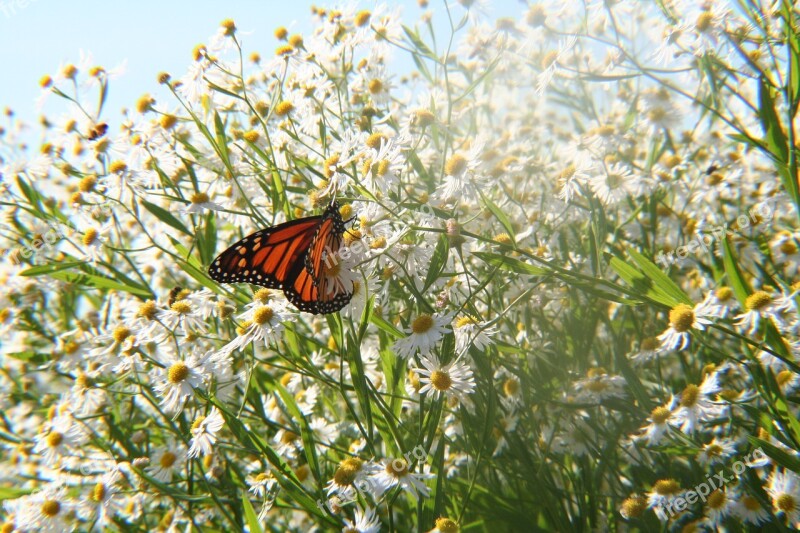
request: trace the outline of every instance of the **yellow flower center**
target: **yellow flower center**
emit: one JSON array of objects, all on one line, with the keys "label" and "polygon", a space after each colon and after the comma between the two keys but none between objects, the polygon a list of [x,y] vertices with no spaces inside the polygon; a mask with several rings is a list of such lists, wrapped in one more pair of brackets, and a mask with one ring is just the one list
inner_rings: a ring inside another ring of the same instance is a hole
[{"label": "yellow flower center", "polygon": [[102,502],[106,495],[106,488],[102,482],[98,482],[95,486],[93,490],[91,495],[91,499],[96,502]]},{"label": "yellow flower center", "polygon": [[698,32],[703,33],[709,30],[712,24],[713,20],[713,14],[708,11],[703,11],[698,17],[695,24],[695,27]]},{"label": "yellow flower center", "polygon": [[208,203],[210,199],[208,194],[203,192],[199,192],[191,195],[190,199],[191,203],[196,204]]},{"label": "yellow flower center", "polygon": [[623,516],[630,517],[637,517],[642,515],[647,508],[647,502],[646,498],[639,496],[635,496],[626,499],[622,504],[621,509]]},{"label": "yellow flower center", "polygon": [[241,336],[245,334],[249,328],[253,325],[253,321],[247,320],[248,321],[243,321],[236,329],[236,331],[237,335]]},{"label": "yellow flower center", "polygon": [[60,445],[63,441],[63,434],[55,431],[51,431],[46,438],[46,442],[49,447],[54,448]]},{"label": "yellow flower center", "polygon": [[455,323],[456,328],[461,328],[469,325],[473,325],[477,323],[475,319],[471,317],[465,316],[466,317],[461,317],[457,319],[456,324]]},{"label": "yellow flower center", "polygon": [[363,461],[357,458],[349,458],[344,460],[337,469],[334,475],[334,482],[339,486],[346,486],[351,485],[354,483],[357,476],[363,465]]},{"label": "yellow flower center", "polygon": [[378,132],[372,134],[366,139],[365,144],[369,147],[376,150],[380,148],[381,144],[387,140],[387,136],[385,134]]},{"label": "yellow flower center", "polygon": [[339,154],[334,154],[324,161],[324,173],[327,178],[332,178],[335,174],[340,157]]},{"label": "yellow flower center", "polygon": [[453,520],[449,518],[443,517],[439,517],[435,522],[435,526],[437,530],[441,533],[458,533],[459,529],[458,524]]},{"label": "yellow flower center", "polygon": [[723,286],[715,289],[715,294],[716,298],[720,301],[726,301],[730,300],[733,296],[733,290],[729,287]]},{"label": "yellow flower center", "polygon": [[378,78],[370,80],[368,84],[368,88],[370,93],[374,95],[382,92],[384,87],[383,83]]},{"label": "yellow flower center", "polygon": [[363,10],[358,12],[354,18],[354,22],[356,26],[360,27],[364,27],[368,24],[371,17],[371,12],[367,10]]},{"label": "yellow flower center", "polygon": [[608,174],[606,179],[608,187],[611,189],[616,189],[622,186],[624,182],[624,178],[620,173],[612,172]]},{"label": "yellow flower center", "polygon": [[171,311],[181,315],[189,314],[192,310],[190,302],[187,300],[179,300],[175,302],[170,306]]},{"label": "yellow flower center", "polygon": [[797,502],[792,494],[782,493],[775,499],[776,507],[780,510],[787,514],[793,513],[797,507]]},{"label": "yellow flower center", "polygon": [[289,101],[282,101],[275,106],[275,114],[282,117],[287,115],[294,110],[294,105]]},{"label": "yellow flower center", "polygon": [[253,322],[259,325],[263,325],[269,322],[273,318],[274,314],[273,310],[268,306],[261,306],[254,311],[253,318]]},{"label": "yellow flower center", "polygon": [[195,430],[200,427],[201,423],[202,424],[206,417],[201,415],[196,418],[192,424],[191,429],[191,430]]},{"label": "yellow flower center", "polygon": [[751,310],[759,310],[763,308],[769,304],[772,300],[770,294],[765,291],[756,291],[755,293],[747,297],[745,304],[746,309]]},{"label": "yellow flower center", "polygon": [[48,499],[43,502],[41,506],[41,511],[43,515],[49,518],[52,518],[59,514],[61,507],[60,503],[57,501]]},{"label": "yellow flower center", "polygon": [[589,381],[587,385],[587,389],[594,393],[600,393],[604,391],[608,388],[608,384],[601,379],[594,379],[596,380]]},{"label": "yellow flower center", "polygon": [[669,316],[670,323],[675,331],[680,333],[688,331],[694,323],[695,317],[692,306],[684,304],[679,304],[670,311]]},{"label": "yellow flower center", "polygon": [[285,431],[280,439],[282,444],[290,444],[296,441],[299,437],[299,435],[289,431]]},{"label": "yellow flower center", "polygon": [[445,391],[449,390],[452,386],[453,382],[451,378],[448,373],[440,370],[436,370],[431,373],[430,377],[430,381],[434,388],[440,391]]},{"label": "yellow flower center", "polygon": [[124,326],[117,326],[112,333],[112,337],[114,341],[121,344],[128,338],[130,337],[132,333],[130,329]]},{"label": "yellow flower center", "polygon": [[88,175],[81,180],[77,188],[82,192],[87,193],[93,190],[97,183],[97,177],[93,175]]},{"label": "yellow flower center", "polygon": [[444,169],[446,175],[451,176],[459,176],[466,170],[467,166],[467,160],[463,155],[456,153],[449,158],[446,163]]},{"label": "yellow flower center", "polygon": [[82,241],[85,246],[89,246],[93,244],[97,239],[99,232],[94,228],[90,228],[85,231]]},{"label": "yellow flower center", "polygon": [[643,351],[650,351],[654,350],[658,347],[660,343],[656,337],[649,337],[642,340],[640,348]]},{"label": "yellow flower center", "polygon": [[693,384],[689,384],[683,391],[681,395],[680,404],[683,407],[693,407],[697,402],[699,398],[700,394],[700,390],[698,386]]},{"label": "yellow flower center", "polygon": [[64,348],[64,353],[68,355],[71,355],[75,353],[79,350],[80,346],[79,344],[73,341],[69,341],[65,343]]},{"label": "yellow flower center", "polygon": [[166,451],[162,456],[159,463],[162,468],[169,468],[173,466],[177,459],[177,455],[172,452]]},{"label": "yellow flower center", "polygon": [[124,172],[128,168],[126,163],[119,161],[115,161],[109,164],[108,169],[110,173],[117,173]]},{"label": "yellow flower center", "polygon": [[254,301],[258,301],[262,303],[266,303],[269,299],[271,295],[270,289],[262,288],[255,292],[253,299]]},{"label": "yellow flower center", "polygon": [[435,119],[435,115],[431,112],[427,110],[421,109],[414,112],[414,118],[415,124],[423,128],[427,127],[434,123]]},{"label": "yellow flower center", "polygon": [[740,500],[742,504],[748,511],[755,512],[759,511],[762,508],[761,505],[755,497],[749,495],[745,495]]},{"label": "yellow flower center", "polygon": [[791,380],[794,374],[789,370],[784,370],[779,372],[776,378],[777,383],[782,387],[786,386]]},{"label": "yellow flower center", "polygon": [[386,463],[385,472],[397,478],[405,477],[408,473],[408,465],[406,461],[402,459],[395,459]]},{"label": "yellow flower center", "polygon": [[727,500],[727,497],[725,493],[719,490],[715,490],[708,496],[707,505],[712,509],[721,509],[725,504]]},{"label": "yellow flower center", "polygon": [[422,314],[415,319],[412,324],[411,328],[413,333],[417,334],[421,334],[426,332],[430,330],[434,325],[434,320],[430,315],[426,314]]},{"label": "yellow flower center", "polygon": [[511,237],[506,233],[500,233],[494,237],[495,242],[496,242],[502,245],[509,245],[513,242],[512,241]]},{"label": "yellow flower center", "polygon": [[189,367],[183,362],[177,362],[172,365],[168,370],[168,382],[175,384],[183,382],[189,375],[190,371]]},{"label": "yellow flower center", "polygon": [[710,457],[717,457],[721,455],[723,451],[722,447],[716,444],[712,444],[706,447],[706,454]]},{"label": "yellow flower center", "polygon": [[141,318],[145,318],[149,320],[153,320],[156,315],[157,307],[155,302],[151,300],[141,304],[137,313],[137,316]]},{"label": "yellow flower center", "polygon": [[518,392],[520,387],[520,383],[517,379],[512,377],[505,380],[503,387],[504,394],[508,397],[515,396]]},{"label": "yellow flower center", "polygon": [[653,490],[658,494],[664,496],[668,496],[676,494],[680,491],[680,486],[676,480],[672,479],[666,479],[664,480],[660,480],[655,483]]}]

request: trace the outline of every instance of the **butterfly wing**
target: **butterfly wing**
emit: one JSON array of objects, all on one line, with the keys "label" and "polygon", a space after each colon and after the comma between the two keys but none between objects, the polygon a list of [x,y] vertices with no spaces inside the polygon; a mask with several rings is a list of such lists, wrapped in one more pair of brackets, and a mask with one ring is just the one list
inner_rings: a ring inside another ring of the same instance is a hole
[{"label": "butterfly wing", "polygon": [[353,291],[336,292],[333,288],[330,278],[323,276],[316,282],[313,278],[307,268],[303,268],[298,274],[291,287],[284,288],[284,292],[288,300],[296,306],[299,310],[309,312],[313,314],[326,314],[338,311],[349,303],[353,295]]},{"label": "butterfly wing", "polygon": [[221,283],[251,283],[269,288],[284,289],[291,287],[304,268],[307,253],[322,220],[324,216],[313,216],[287,222],[249,235],[228,248],[213,261],[208,271],[211,278]]},{"label": "butterfly wing", "polygon": [[[317,230],[305,261],[306,268],[314,280],[320,281],[323,270],[323,263],[328,263],[331,261],[328,257],[333,254],[338,253],[343,241],[342,236],[345,230],[344,223],[339,212],[339,207],[337,203],[333,203],[326,210],[322,217],[322,222]],[[335,256],[333,260],[339,260]],[[326,264],[327,267],[332,265]]]},{"label": "butterfly wing", "polygon": [[216,281],[224,283],[250,283],[270,288],[283,290],[288,300],[300,310],[316,314],[325,314],[335,312],[343,308],[352,298],[353,290],[343,291],[325,272],[327,256],[338,252],[343,242],[342,237],[345,229],[337,204],[333,203],[326,210],[324,214],[290,221],[249,235],[228,248],[214,260],[209,268],[209,275]]}]

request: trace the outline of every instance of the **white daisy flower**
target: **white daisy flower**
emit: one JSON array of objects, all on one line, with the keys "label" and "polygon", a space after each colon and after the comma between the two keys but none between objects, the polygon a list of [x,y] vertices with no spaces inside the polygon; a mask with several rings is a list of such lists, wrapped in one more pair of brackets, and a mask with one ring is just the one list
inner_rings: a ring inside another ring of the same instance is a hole
[{"label": "white daisy flower", "polygon": [[217,433],[221,430],[224,425],[224,419],[221,413],[216,407],[212,407],[208,415],[199,417],[193,422],[191,430],[192,438],[190,442],[190,447],[188,451],[188,457],[193,458],[201,455],[210,455],[213,450],[213,446],[217,439]]},{"label": "white daisy flower", "polygon": [[199,308],[186,298],[175,302],[166,310],[162,310],[158,312],[158,319],[170,330],[174,331],[180,327],[184,335],[189,335],[198,332],[204,332],[206,329],[206,324]]},{"label": "white daisy flower", "polygon": [[444,334],[450,332],[448,326],[452,319],[452,314],[437,315],[421,314],[412,321],[411,327],[404,331],[411,334],[403,339],[398,340],[393,344],[393,349],[398,356],[404,359],[410,359],[414,354],[418,352],[424,355],[430,353],[434,346],[440,341]]},{"label": "white daisy flower", "polygon": [[352,521],[344,517],[344,522],[345,526],[342,530],[343,533],[380,533],[381,523],[379,519],[376,515],[375,509],[371,507],[367,507],[362,510],[359,506],[354,510],[354,516]]},{"label": "white daisy flower", "polygon": [[208,373],[199,359],[193,355],[183,360],[170,355],[167,359],[165,367],[154,370],[157,383],[154,387],[155,392],[163,399],[160,404],[167,413],[176,413],[182,410],[185,403],[193,394],[194,388],[203,386],[208,378]]},{"label": "white daisy flower", "polygon": [[605,369],[597,367],[589,370],[586,378],[575,383],[575,388],[577,392],[576,401],[597,404],[609,398],[621,398],[625,397],[626,393],[624,389],[626,384],[625,379],[620,376],[614,376],[608,375]]},{"label": "white daisy flower", "polygon": [[5,500],[2,505],[7,514],[14,516],[14,530],[27,531],[34,531],[44,533],[60,533],[74,529],[74,514],[76,507],[74,500],[67,498],[67,489],[62,485],[53,483],[46,485],[44,489],[36,491],[29,495],[12,500]]},{"label": "white daisy flower", "polygon": [[441,364],[436,355],[432,354],[420,357],[420,362],[424,368],[413,368],[414,372],[420,376],[420,394],[431,393],[433,397],[438,398],[441,394],[446,398],[454,397],[461,401],[466,401],[468,396],[474,392],[475,384],[473,373],[468,364],[461,360],[455,360],[445,365]]},{"label": "white daisy flower", "polygon": [[694,432],[698,424],[715,418],[721,415],[722,406],[714,402],[713,398],[721,389],[718,382],[717,372],[710,372],[700,385],[688,384],[679,397],[673,398],[672,406],[673,414],[669,423],[679,427],[684,433],[689,434]]},{"label": "white daisy flower", "polygon": [[34,437],[36,443],[33,449],[34,453],[41,454],[47,466],[58,466],[61,459],[75,454],[78,447],[85,442],[85,436],[76,422],[68,413],[57,416],[45,426],[44,431]]},{"label": "white daisy flower", "polygon": [[784,330],[790,325],[797,321],[796,312],[793,300],[794,294],[776,296],[764,290],[759,290],[748,296],[745,302],[745,312],[736,316],[735,324],[749,335],[753,335],[758,329],[762,320],[771,319],[779,329]]},{"label": "white daisy flower", "polygon": [[174,475],[180,472],[185,462],[187,455],[183,447],[171,439],[157,450],[151,461],[151,465],[144,469],[151,476],[164,483],[171,481]]},{"label": "white daisy flower", "polygon": [[487,347],[493,344],[493,337],[497,332],[496,328],[483,321],[479,321],[469,316],[465,316],[457,319],[454,324],[454,331],[456,343],[456,353],[463,353],[469,346],[473,346],[480,351],[484,351]]},{"label": "white daisy flower", "polygon": [[429,488],[425,485],[425,480],[435,477],[430,471],[429,465],[425,464],[422,467],[422,472],[410,472],[408,462],[404,458],[384,459],[377,464],[378,468],[373,477],[375,484],[378,488],[377,493],[382,494],[398,485],[415,499],[422,497],[427,497],[429,493]]},{"label": "white daisy flower", "polygon": [[705,466],[712,466],[716,464],[723,464],[736,454],[735,443],[729,439],[715,437],[709,444],[704,445],[702,450],[698,453],[697,458],[698,462]]},{"label": "white daisy flower", "polygon": [[770,477],[766,490],[772,500],[773,508],[775,513],[781,513],[787,520],[789,524],[796,524],[800,519],[800,477],[796,474],[787,470],[780,470],[776,469]]},{"label": "white daisy flower", "polygon": [[180,211],[185,214],[191,214],[196,213],[203,214],[207,211],[219,211],[224,209],[224,207],[217,203],[211,201],[208,193],[201,192],[191,194],[188,207],[183,207]]},{"label": "white daisy flower", "polygon": [[290,313],[282,303],[275,301],[265,305],[257,305],[247,310],[238,317],[243,320],[237,329],[238,336],[220,350],[226,354],[242,348],[251,342],[257,342],[262,341],[267,348],[270,342],[275,340],[284,328],[284,322],[294,319],[294,314]]},{"label": "white daisy flower", "polygon": [[329,497],[335,494],[345,501],[349,501],[354,499],[357,491],[359,491],[371,494],[375,497],[381,496],[369,478],[379,468],[374,463],[366,461],[356,457],[349,457],[341,462],[335,472],[333,477],[327,484],[325,488]]},{"label": "white daisy flower", "polygon": [[770,520],[770,513],[761,504],[757,498],[749,494],[746,494],[737,499],[733,512],[743,523],[757,526]]},{"label": "white daisy flower", "polygon": [[689,346],[690,338],[689,331],[693,329],[704,330],[706,325],[712,324],[701,313],[706,312],[698,305],[693,307],[686,304],[678,304],[670,310],[669,317],[669,328],[657,338],[661,341],[661,350],[682,350]]}]

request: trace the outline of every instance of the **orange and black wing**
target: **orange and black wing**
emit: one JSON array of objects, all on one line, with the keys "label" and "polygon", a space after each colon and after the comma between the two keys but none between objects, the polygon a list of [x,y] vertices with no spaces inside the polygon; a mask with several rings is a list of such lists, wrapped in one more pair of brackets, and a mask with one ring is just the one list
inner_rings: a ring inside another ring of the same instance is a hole
[{"label": "orange and black wing", "polygon": [[213,261],[208,271],[211,278],[221,283],[250,283],[266,287],[285,290],[293,286],[296,279],[305,269],[306,256],[324,216],[312,216],[284,223],[249,235],[228,248]]},{"label": "orange and black wing", "polygon": [[322,276],[317,282],[313,278],[307,268],[303,268],[298,274],[291,287],[284,288],[284,292],[288,300],[300,310],[315,314],[326,314],[338,311],[349,303],[353,295],[353,291],[335,292],[329,288],[331,284],[329,278]]},{"label": "orange and black wing", "polygon": [[339,252],[343,241],[342,237],[345,230],[345,226],[340,214],[338,203],[333,202],[326,210],[322,216],[322,220],[317,230],[306,258],[305,265],[311,276],[315,281],[319,281],[325,266],[332,266],[340,259],[336,256]]}]

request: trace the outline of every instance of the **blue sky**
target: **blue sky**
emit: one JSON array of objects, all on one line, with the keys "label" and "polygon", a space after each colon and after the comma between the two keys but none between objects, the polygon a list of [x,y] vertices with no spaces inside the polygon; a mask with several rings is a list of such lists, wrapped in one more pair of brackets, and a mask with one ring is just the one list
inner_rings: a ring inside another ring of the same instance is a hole
[{"label": "blue sky", "polygon": [[[279,25],[288,26],[292,32],[308,33],[311,27],[310,5],[336,5],[332,2],[303,0],[238,0],[225,2],[202,0],[188,2],[144,0],[133,2],[98,0],[0,0],[0,64],[3,74],[0,86],[0,109],[10,107],[27,123],[34,123],[40,114],[34,103],[40,92],[38,82],[43,75],[56,73],[61,63],[78,62],[81,50],[92,53],[96,64],[110,69],[127,59],[125,76],[113,81],[104,116],[115,116],[122,107],[131,106],[144,92],[157,93],[156,75],[163,70],[181,76],[190,63],[192,48],[213,34],[222,19],[233,18],[241,32],[252,32],[243,37],[246,50],[269,53],[277,46],[272,32]],[[522,11],[518,0],[491,0],[490,12],[495,16],[506,16]],[[391,5],[402,5],[404,22],[412,25],[422,12],[415,0],[405,0]],[[431,6],[443,23],[444,4],[439,0],[431,0]],[[45,110],[49,114],[54,104],[52,97]],[[362,2],[363,7],[370,7],[374,2]],[[455,10],[460,14],[464,11],[459,5]],[[398,65],[402,71],[408,65]]]}]

